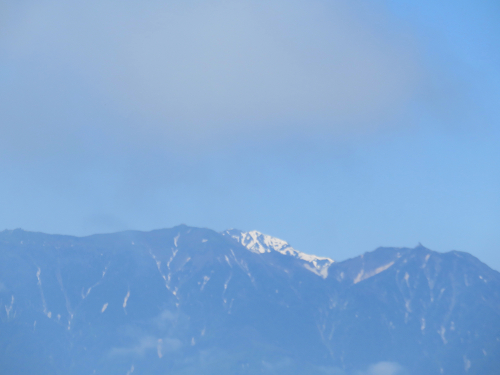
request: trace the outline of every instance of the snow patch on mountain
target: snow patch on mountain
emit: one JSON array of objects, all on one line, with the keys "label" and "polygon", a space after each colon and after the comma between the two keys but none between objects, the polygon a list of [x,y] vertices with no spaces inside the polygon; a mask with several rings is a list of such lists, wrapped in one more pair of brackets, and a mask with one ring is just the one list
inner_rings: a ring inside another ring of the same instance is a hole
[{"label": "snow patch on mountain", "polygon": [[326,257],[320,257],[300,252],[291,247],[286,241],[255,231],[244,232],[236,229],[231,229],[222,232],[223,235],[231,237],[244,246],[253,253],[261,254],[270,253],[274,251],[278,252],[284,255],[291,256],[299,260],[303,261],[303,266],[308,270],[323,278],[328,277],[328,269],[335,261]]}]

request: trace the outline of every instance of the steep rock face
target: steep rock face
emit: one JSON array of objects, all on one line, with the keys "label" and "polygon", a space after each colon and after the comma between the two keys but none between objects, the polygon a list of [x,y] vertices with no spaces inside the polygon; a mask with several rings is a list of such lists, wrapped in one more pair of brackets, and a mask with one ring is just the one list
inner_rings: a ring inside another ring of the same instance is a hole
[{"label": "steep rock face", "polygon": [[[330,271],[331,283],[344,285],[332,304],[343,307],[332,309],[325,314],[325,331],[331,330],[335,338],[329,342],[332,352],[343,352],[353,356],[348,361],[366,361],[368,355],[374,360],[383,356],[388,360],[403,363],[415,373],[494,373],[500,369],[500,361],[495,357],[487,357],[493,353],[499,353],[500,349],[500,275],[467,253],[453,252],[439,254],[420,246],[414,249],[379,248],[375,251],[339,264],[338,268],[333,267]],[[354,343],[355,348],[349,350],[338,341]],[[358,339],[352,340],[353,334]]]},{"label": "steep rock face", "polygon": [[500,275],[470,255],[457,252],[442,254],[423,248],[383,248],[343,262],[325,261],[324,265],[313,262],[326,259],[300,253],[285,242],[257,232],[228,231],[219,233],[206,229],[179,227],[149,232],[133,231],[80,238],[32,233],[19,230],[0,232],[0,308],[0,374],[130,374],[134,373],[219,374],[356,374],[372,365],[390,367],[392,373],[423,374],[497,374],[500,367]]}]

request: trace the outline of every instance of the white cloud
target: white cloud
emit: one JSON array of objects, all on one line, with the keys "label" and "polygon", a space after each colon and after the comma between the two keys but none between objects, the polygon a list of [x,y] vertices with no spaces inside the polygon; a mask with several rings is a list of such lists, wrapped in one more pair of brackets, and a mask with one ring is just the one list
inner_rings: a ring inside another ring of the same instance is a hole
[{"label": "white cloud", "polygon": [[[140,118],[131,125],[124,121],[114,125],[102,124],[126,139],[137,141],[137,134],[145,135],[147,142],[160,135],[160,143],[176,136],[176,143],[183,139],[203,145],[223,136],[246,136],[255,138],[264,129],[267,136],[276,137],[285,133],[308,133],[312,130],[335,134],[347,134],[371,131],[388,125],[400,115],[409,104],[419,87],[421,68],[414,48],[408,46],[408,40],[383,33],[347,1],[342,0],[331,3],[320,1],[216,1],[202,2],[196,0],[184,3],[152,1],[137,3],[124,3],[113,0],[80,2],[52,1],[31,2],[21,10],[11,11],[16,21],[9,23],[0,43],[12,61],[35,61],[41,75],[53,76],[64,70],[76,80],[84,80],[91,90],[114,103],[114,110],[123,117],[130,115]],[[376,11],[371,14],[372,21],[381,18],[390,25],[388,16]],[[48,120],[45,127],[75,126],[71,124],[61,125]],[[56,104],[46,111],[62,111]]]},{"label": "white cloud", "polygon": [[358,374],[359,375],[406,375],[407,373],[403,367],[397,363],[393,362],[383,361],[385,362],[380,362],[369,366],[367,370]]},{"label": "white cloud", "polygon": [[129,356],[142,357],[149,351],[156,351],[159,353],[165,354],[165,353],[177,350],[183,346],[180,340],[176,338],[171,338],[167,337],[159,339],[153,336],[149,335],[145,335],[140,337],[135,345],[131,346],[123,347],[115,347],[111,349],[110,354],[112,356]]}]

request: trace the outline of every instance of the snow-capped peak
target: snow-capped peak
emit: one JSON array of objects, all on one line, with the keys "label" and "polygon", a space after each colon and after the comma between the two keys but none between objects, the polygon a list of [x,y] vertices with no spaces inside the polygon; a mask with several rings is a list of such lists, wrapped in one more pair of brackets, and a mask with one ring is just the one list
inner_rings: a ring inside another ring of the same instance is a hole
[{"label": "snow-capped peak", "polygon": [[321,277],[326,278],[328,274],[328,268],[335,261],[329,258],[317,256],[303,253],[292,248],[286,241],[255,231],[244,232],[236,229],[231,229],[223,232],[222,234],[231,237],[244,246],[252,252],[259,254],[269,253],[275,251],[285,255],[291,256],[302,261],[305,268]]}]

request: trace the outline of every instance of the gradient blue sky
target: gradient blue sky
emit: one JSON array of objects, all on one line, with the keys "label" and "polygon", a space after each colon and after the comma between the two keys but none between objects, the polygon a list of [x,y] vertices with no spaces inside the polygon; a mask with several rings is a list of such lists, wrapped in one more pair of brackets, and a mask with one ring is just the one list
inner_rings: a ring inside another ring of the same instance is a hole
[{"label": "gradient blue sky", "polygon": [[66,0],[0,1],[0,228],[80,235],[129,229],[147,230],[184,224],[222,230],[229,228],[254,229],[285,239],[299,250],[342,260],[381,246],[414,246],[419,242],[435,251],[462,250],[471,253],[500,271],[500,3],[496,1],[410,1],[308,0],[226,1],[92,0],[83,2]]}]

